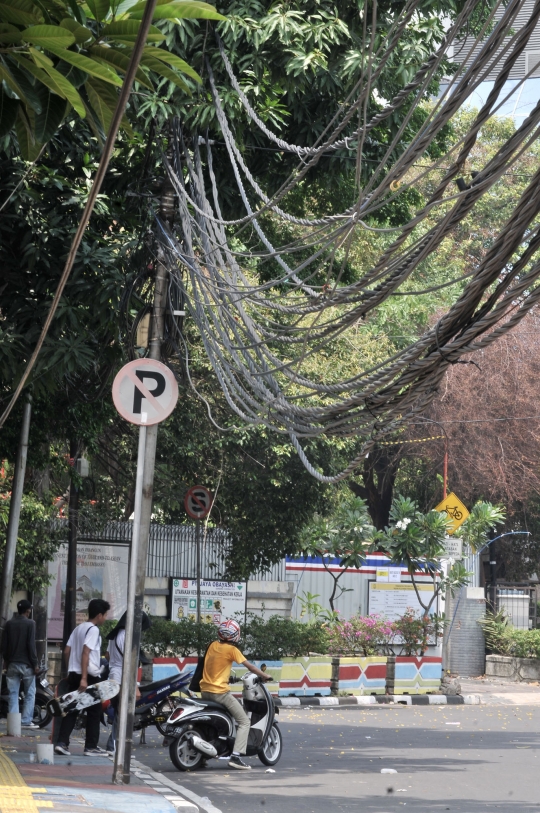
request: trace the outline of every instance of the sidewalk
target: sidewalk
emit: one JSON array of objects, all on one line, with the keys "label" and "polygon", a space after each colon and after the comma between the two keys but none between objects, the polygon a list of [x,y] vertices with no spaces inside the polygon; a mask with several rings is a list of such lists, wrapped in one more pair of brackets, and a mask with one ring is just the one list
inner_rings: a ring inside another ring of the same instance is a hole
[{"label": "sidewalk", "polygon": [[174,813],[179,810],[189,813],[198,813],[198,807],[140,768],[132,768],[130,785],[118,786],[111,783],[113,764],[109,757],[83,757],[83,743],[72,740],[70,748],[72,755],[68,757],[55,755],[53,765],[46,765],[29,762],[30,754],[36,751],[36,742],[49,743],[49,730],[29,731],[20,738],[6,737],[6,722],[2,719],[0,727],[0,813],[39,813],[48,809],[60,813],[76,813],[89,808],[94,813]]},{"label": "sidewalk", "polygon": [[480,704],[497,705],[525,705],[540,704],[540,683],[511,682],[500,678],[488,678],[484,676],[479,678],[459,678],[461,685],[461,691],[463,695],[472,694],[477,695],[480,699]]}]

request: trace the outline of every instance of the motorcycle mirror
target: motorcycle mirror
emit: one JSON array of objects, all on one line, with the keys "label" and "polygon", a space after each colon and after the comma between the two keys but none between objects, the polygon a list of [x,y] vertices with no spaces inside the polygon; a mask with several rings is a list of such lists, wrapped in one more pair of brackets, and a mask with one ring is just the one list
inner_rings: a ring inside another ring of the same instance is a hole
[{"label": "motorcycle mirror", "polygon": [[264,662],[260,667],[261,671],[266,672],[267,670],[267,666]]}]

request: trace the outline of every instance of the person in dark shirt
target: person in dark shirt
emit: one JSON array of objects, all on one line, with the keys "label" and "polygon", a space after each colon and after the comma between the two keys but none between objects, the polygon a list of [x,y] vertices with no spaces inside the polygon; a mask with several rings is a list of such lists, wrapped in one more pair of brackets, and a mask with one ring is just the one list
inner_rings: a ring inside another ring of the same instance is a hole
[{"label": "person in dark shirt", "polygon": [[24,699],[21,723],[24,728],[40,728],[33,721],[35,695],[36,691],[35,676],[39,671],[35,639],[35,622],[30,617],[32,610],[32,604],[27,600],[20,600],[17,605],[18,614],[14,615],[6,624],[2,641],[2,653],[4,661],[7,667],[6,674],[9,697],[9,713],[19,713],[19,696],[21,681],[24,689]]}]

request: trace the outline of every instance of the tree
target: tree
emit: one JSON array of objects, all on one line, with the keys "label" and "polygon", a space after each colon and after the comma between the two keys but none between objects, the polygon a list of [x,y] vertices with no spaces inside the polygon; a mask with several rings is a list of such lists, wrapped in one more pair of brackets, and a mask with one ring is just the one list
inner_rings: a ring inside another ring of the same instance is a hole
[{"label": "tree", "polygon": [[[451,523],[446,513],[433,510],[426,513],[419,512],[416,501],[398,495],[394,502],[390,514],[391,523],[377,539],[378,549],[387,554],[394,565],[406,565],[427,625],[431,609],[440,595],[444,597],[449,591],[452,595],[467,582],[469,575],[462,562],[457,559],[444,574],[442,560],[448,558],[445,550],[444,541]],[[494,506],[488,503],[477,503],[472,509],[469,517],[456,533],[473,552],[485,542],[491,529],[504,521],[505,514],[501,506]],[[432,577],[433,593],[429,601],[423,599],[418,587],[417,575],[418,571]],[[424,645],[427,646],[427,626],[425,626]]]},{"label": "tree", "polygon": [[[145,4],[136,0],[126,3],[92,0],[85,7],[63,0],[45,3],[24,0],[16,4],[1,4],[0,9],[0,37],[2,44],[0,59],[0,74],[2,81],[0,96],[0,136],[5,136],[14,128],[19,149],[24,160],[35,160],[51,137],[72,110],[88,122],[98,136],[107,133],[117,101],[116,89],[122,86],[121,76],[126,71],[140,25]],[[163,78],[189,93],[193,86],[186,81],[186,76],[195,82],[201,81],[198,74],[185,62],[158,45],[166,39],[156,26],[151,26],[144,51],[137,77],[139,85],[152,91],[156,79]],[[178,24],[182,18],[223,19],[212,6],[197,0],[174,0],[170,4],[156,8],[154,20],[170,19]],[[126,119],[124,126],[130,128]]]},{"label": "tree", "polygon": [[[13,582],[13,590],[27,590],[31,592],[38,592],[48,585],[47,565],[52,559],[63,539],[63,535],[51,525],[53,510],[51,505],[47,506],[32,493],[25,493],[23,497],[17,544]],[[9,465],[4,460],[0,469],[0,558],[3,558],[11,495],[9,490],[11,481]]]},{"label": "tree", "polygon": [[[366,504],[362,499],[350,496],[347,500],[341,501],[330,515],[326,516],[315,514],[312,521],[302,529],[300,537],[300,552],[304,555],[313,555],[321,557],[326,571],[333,579],[333,588],[329,600],[331,611],[336,612],[335,603],[347,590],[339,585],[339,581],[348,568],[359,568],[364,564],[368,550],[372,549],[378,536],[374,527],[370,522]],[[337,558],[341,571],[334,572],[330,566]]]}]

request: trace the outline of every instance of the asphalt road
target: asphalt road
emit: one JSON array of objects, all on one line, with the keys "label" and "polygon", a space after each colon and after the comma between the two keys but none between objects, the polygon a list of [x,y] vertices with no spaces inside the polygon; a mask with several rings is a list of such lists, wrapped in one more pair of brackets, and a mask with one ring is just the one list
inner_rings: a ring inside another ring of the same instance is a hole
[{"label": "asphalt road", "polygon": [[[208,797],[222,812],[249,813],[259,810],[274,810],[280,813],[331,813],[335,811],[372,811],[376,813],[392,813],[406,809],[421,813],[451,811],[455,813],[488,813],[492,811],[519,813],[540,812],[540,710],[536,707],[387,707],[382,706],[368,709],[337,709],[281,710],[280,721],[285,743],[283,756],[271,775],[255,757],[250,760],[254,770],[245,773],[230,771],[226,762],[210,761],[204,771],[181,773],[175,770],[157,732],[148,729],[146,746],[136,746],[136,758],[203,797]],[[381,768],[393,768],[398,774],[381,774]]]}]

